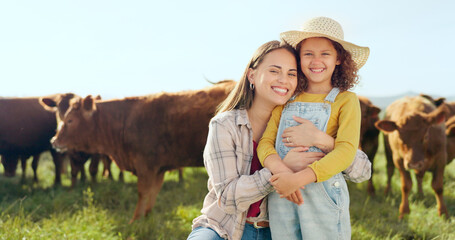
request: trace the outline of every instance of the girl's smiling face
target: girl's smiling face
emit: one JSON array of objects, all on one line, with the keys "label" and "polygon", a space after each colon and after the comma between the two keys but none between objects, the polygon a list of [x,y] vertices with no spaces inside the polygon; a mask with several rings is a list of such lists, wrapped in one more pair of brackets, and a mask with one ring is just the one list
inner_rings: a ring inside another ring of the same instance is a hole
[{"label": "girl's smiling face", "polygon": [[312,90],[321,91],[328,91],[332,88],[331,83],[331,78],[336,66],[341,63],[338,59],[337,52],[330,40],[326,38],[318,37],[308,38],[301,43],[300,54],[301,65],[302,71],[308,81],[308,92],[312,92]]}]

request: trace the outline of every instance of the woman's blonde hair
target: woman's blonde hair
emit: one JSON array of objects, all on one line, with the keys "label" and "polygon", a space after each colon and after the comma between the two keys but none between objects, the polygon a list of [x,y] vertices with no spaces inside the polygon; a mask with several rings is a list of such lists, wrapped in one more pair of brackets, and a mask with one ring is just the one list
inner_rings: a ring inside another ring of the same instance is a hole
[{"label": "woman's blonde hair", "polygon": [[[258,48],[249,62],[240,80],[236,85],[233,90],[221,104],[217,108],[216,114],[235,109],[249,109],[251,106],[254,98],[255,92],[251,87],[250,83],[248,79],[248,73],[250,68],[254,70],[260,65],[267,54],[275,50],[280,49],[286,49],[296,57],[296,62],[298,59],[296,50],[286,43],[274,40],[266,43],[262,45]],[[298,61],[297,64],[297,68],[300,69],[300,65]],[[298,85],[301,83],[299,78]]]}]

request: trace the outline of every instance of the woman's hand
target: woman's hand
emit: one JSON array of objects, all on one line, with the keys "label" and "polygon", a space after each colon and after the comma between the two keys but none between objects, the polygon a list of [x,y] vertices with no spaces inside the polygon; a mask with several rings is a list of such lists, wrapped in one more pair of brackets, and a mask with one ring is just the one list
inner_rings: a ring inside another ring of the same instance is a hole
[{"label": "woman's hand", "polygon": [[289,196],[297,191],[299,191],[300,187],[299,182],[295,180],[295,173],[286,172],[282,172],[274,175],[270,178],[270,181],[272,185],[275,189],[278,194],[280,194],[280,197],[285,198],[289,197]]},{"label": "woman's hand", "polygon": [[304,169],[305,168],[309,165],[325,156],[325,154],[321,152],[304,152],[308,150],[308,148],[302,147],[295,147],[297,148],[292,148],[283,159],[283,163],[290,169],[294,172],[297,172]]},{"label": "woman's hand", "polygon": [[303,197],[301,192],[299,191],[301,190],[297,190],[297,191],[293,193],[287,197],[285,198],[288,200],[298,205],[300,205],[304,203]]}]

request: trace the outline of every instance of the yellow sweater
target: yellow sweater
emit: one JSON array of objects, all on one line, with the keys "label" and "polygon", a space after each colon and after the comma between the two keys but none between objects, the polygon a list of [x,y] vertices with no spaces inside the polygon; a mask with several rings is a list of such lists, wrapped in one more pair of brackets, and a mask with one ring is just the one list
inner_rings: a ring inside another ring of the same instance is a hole
[{"label": "yellow sweater", "polygon": [[[359,101],[355,93],[347,91],[339,93],[331,107],[331,114],[327,128],[327,134],[335,138],[335,143],[334,150],[329,153],[321,159],[315,162],[309,166],[315,173],[317,177],[317,182],[321,182],[330,179],[331,177],[344,170],[352,163],[358,147],[360,134],[361,113]],[[258,157],[262,165],[266,157],[272,154],[277,154],[275,147],[276,136],[282,111],[285,106],[278,106],[273,110],[271,118],[257,148]],[[323,102],[327,94],[316,94],[302,93],[296,97],[294,101],[303,102]]]}]

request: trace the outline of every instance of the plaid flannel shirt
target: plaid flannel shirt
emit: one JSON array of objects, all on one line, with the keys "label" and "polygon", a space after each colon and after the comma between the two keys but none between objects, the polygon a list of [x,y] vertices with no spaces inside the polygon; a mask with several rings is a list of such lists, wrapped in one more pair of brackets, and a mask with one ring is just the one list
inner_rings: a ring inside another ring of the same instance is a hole
[{"label": "plaid flannel shirt", "polygon": [[[247,114],[247,110],[233,110],[216,115],[210,122],[207,142],[204,151],[204,163],[209,176],[208,183],[208,193],[203,201],[202,215],[193,220],[193,229],[201,226],[210,228],[216,231],[222,238],[235,240],[241,239],[245,225],[247,212],[251,204],[267,196],[274,189],[268,181],[272,174],[268,169],[264,168],[251,175],[249,174],[253,155],[253,146],[252,129]],[[267,211],[267,202],[265,198],[260,207],[261,211],[258,217],[248,218],[249,221],[261,221],[268,220]]]}]

